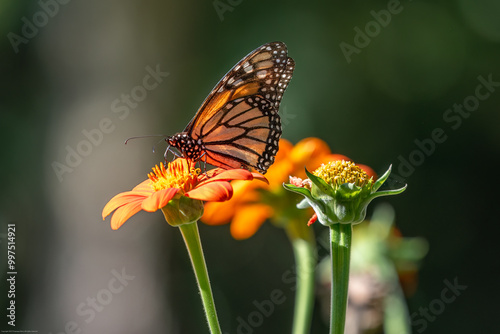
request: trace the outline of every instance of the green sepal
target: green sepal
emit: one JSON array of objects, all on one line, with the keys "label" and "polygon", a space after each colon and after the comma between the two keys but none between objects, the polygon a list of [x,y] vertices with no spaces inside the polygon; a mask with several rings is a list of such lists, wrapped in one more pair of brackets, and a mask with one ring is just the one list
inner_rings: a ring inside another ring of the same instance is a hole
[{"label": "green sepal", "polygon": [[314,199],[311,195],[311,191],[308,189],[303,187],[299,187],[291,184],[287,184],[283,183],[284,188],[293,192],[300,194],[304,196],[308,199],[312,200]]},{"label": "green sepal", "polygon": [[164,215],[166,220],[170,225],[174,226],[178,226],[195,222],[199,220],[203,214],[204,210],[204,206],[203,201],[189,198],[185,196],[177,196],[170,200],[166,206],[161,209]]},{"label": "green sepal", "polygon": [[[316,214],[319,221],[322,225],[329,226],[338,222],[334,221],[333,222],[328,212],[328,204],[321,201],[309,201],[310,206],[312,207]],[[334,214],[332,216],[335,218]]]},{"label": "green sepal", "polygon": [[377,180],[374,184],[372,188],[374,193],[375,192],[385,183],[385,182],[391,173],[392,169],[392,165],[390,165],[387,171],[379,178]]},{"label": "green sepal", "polygon": [[300,202],[297,206],[299,208],[303,208],[312,207],[315,212],[316,212],[318,219],[321,223],[325,225],[329,225],[332,223],[329,218],[325,213],[327,209],[326,203],[320,199],[312,197],[311,192],[309,189],[302,187],[295,186],[290,184],[283,184],[284,188],[293,192],[303,195],[306,198]]},{"label": "green sepal", "polygon": [[305,209],[311,207],[308,200],[306,198],[304,199],[295,206],[299,209]]},{"label": "green sepal", "polygon": [[407,189],[407,185],[406,185],[403,187],[398,189],[381,191],[379,192],[372,192],[372,193],[367,199],[369,202],[375,198],[383,196],[397,195],[403,192]]},{"label": "green sepal", "polygon": [[349,200],[354,198],[359,195],[362,191],[362,187],[357,186],[353,183],[344,183],[337,188],[336,195],[340,195],[341,199]]},{"label": "green sepal", "polygon": [[306,169],[305,168],[305,172],[307,176],[311,181],[313,185],[311,188],[311,193],[314,198],[318,199],[326,196],[330,197],[334,197],[334,191],[333,189],[327,182],[322,179],[311,173]]}]

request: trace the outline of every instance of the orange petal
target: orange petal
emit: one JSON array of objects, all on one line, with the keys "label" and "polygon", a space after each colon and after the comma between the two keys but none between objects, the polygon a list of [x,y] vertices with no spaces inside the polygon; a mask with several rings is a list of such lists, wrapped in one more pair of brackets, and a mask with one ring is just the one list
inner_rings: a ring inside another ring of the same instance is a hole
[{"label": "orange petal", "polygon": [[312,217],[309,220],[307,224],[307,226],[311,226],[314,222],[316,222],[318,218],[316,213],[314,213]]},{"label": "orange petal", "polygon": [[231,201],[219,202],[209,202],[205,204],[203,216],[201,217],[201,221],[208,225],[221,225],[229,223],[234,214],[236,209],[236,205],[234,205],[234,197]]},{"label": "orange petal", "polygon": [[[294,166],[291,160],[283,159],[275,162],[268,170],[266,174],[266,178],[268,179],[269,184],[271,188],[281,187],[283,182],[287,180],[289,175],[292,173]],[[302,168],[303,170],[303,165]]]},{"label": "orange petal", "polygon": [[133,191],[140,192],[149,192],[149,193],[153,192],[153,191],[150,184],[151,184],[151,181],[148,179],[144,181],[140,183],[140,184],[133,188]]},{"label": "orange petal", "polygon": [[215,176],[205,180],[199,183],[197,187],[202,186],[205,184],[217,181],[221,181],[242,180],[252,180],[253,176],[251,172],[247,170],[243,169],[229,169],[231,170],[226,170]]},{"label": "orange petal", "polygon": [[279,142],[279,149],[275,158],[275,162],[278,162],[282,160],[290,158],[289,157],[289,155],[293,148],[293,145],[287,140],[282,138]]},{"label": "orange petal", "polygon": [[147,198],[142,202],[142,209],[149,212],[154,212],[157,210],[162,208],[167,205],[170,200],[176,195],[179,189],[175,188],[166,188],[168,189],[163,189],[155,192]]},{"label": "orange petal", "polygon": [[143,200],[150,195],[153,191],[152,190],[148,193],[144,193],[132,191],[120,193],[113,197],[105,206],[102,213],[103,220],[112,212],[120,207],[130,203]]},{"label": "orange petal", "polygon": [[269,182],[267,178],[263,175],[257,172],[252,172],[253,180],[258,180],[263,182],[267,184],[269,184]]},{"label": "orange petal", "polygon": [[353,160],[344,155],[340,154],[330,154],[324,157],[325,163],[332,161],[338,161],[342,160],[347,161],[351,161]]},{"label": "orange petal", "polygon": [[135,201],[122,206],[115,211],[111,219],[111,229],[116,230],[120,227],[132,216],[138,212],[142,209],[141,207],[142,201]]},{"label": "orange petal", "polygon": [[313,157],[317,157],[321,155],[326,155],[332,153],[327,143],[322,140],[318,138],[310,137],[311,138],[306,138],[297,143],[290,154],[290,158],[294,163],[299,165],[303,165],[307,162]]},{"label": "orange petal", "polygon": [[233,195],[231,201],[231,203],[246,201],[246,202],[251,201],[257,201],[259,198],[259,194],[254,190],[262,186],[266,187],[261,182],[255,181],[248,181],[236,180],[230,183],[233,189]]},{"label": "orange petal", "polygon": [[261,183],[254,181],[245,181],[237,180],[230,183],[233,189],[233,195],[230,201],[220,202],[209,202],[205,204],[204,214],[201,220],[209,225],[219,225],[229,223],[235,213],[241,206],[245,206],[250,202],[255,202],[259,201],[260,195],[256,190],[256,189],[260,188]]},{"label": "orange petal", "polygon": [[256,232],[265,221],[268,218],[272,216],[273,210],[269,206],[262,204],[254,204],[252,205],[248,205],[241,208],[237,211],[234,217],[230,226],[230,230],[232,235],[235,239],[241,240],[246,239],[250,237],[256,233]]},{"label": "orange petal", "polygon": [[195,199],[206,201],[224,201],[229,200],[232,196],[233,190],[229,182],[223,181],[219,181],[215,182],[210,182],[199,185],[195,188],[186,193],[185,196]]},{"label": "orange petal", "polygon": [[338,154],[328,154],[316,158],[310,159],[312,160],[307,163],[306,164],[306,168],[310,171],[312,171],[316,169],[322,165],[320,164],[325,164],[332,161],[344,160],[347,161],[352,161],[351,159],[344,155]]},{"label": "orange petal", "polygon": [[219,174],[225,171],[225,169],[219,168],[216,168],[206,171],[200,175],[198,177],[198,181],[204,181],[210,178],[214,177]]}]

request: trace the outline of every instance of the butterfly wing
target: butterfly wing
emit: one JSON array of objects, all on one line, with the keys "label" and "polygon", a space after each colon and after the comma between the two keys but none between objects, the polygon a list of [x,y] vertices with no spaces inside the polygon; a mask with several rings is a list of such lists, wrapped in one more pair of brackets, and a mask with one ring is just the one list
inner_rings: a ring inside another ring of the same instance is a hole
[{"label": "butterfly wing", "polygon": [[281,42],[274,42],[263,45],[252,52],[235,65],[221,80],[215,87],[206,99],[195,116],[184,131],[195,141],[199,139],[204,143],[204,159],[207,163],[224,168],[252,167],[264,173],[273,162],[278,149],[278,143],[281,136],[281,124],[278,112],[281,99],[293,73],[295,65],[293,59],[287,56],[287,49],[285,44]]}]

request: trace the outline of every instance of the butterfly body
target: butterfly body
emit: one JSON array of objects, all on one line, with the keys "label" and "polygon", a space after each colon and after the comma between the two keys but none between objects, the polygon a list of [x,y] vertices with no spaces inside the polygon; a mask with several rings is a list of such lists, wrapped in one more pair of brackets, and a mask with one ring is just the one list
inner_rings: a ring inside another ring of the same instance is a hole
[{"label": "butterfly body", "polygon": [[278,114],[279,105],[284,92],[291,78],[295,65],[293,59],[287,56],[287,50],[285,44],[281,42],[272,42],[258,48],[245,57],[230,70],[213,89],[184,131],[166,139],[171,146],[177,148],[184,157],[196,162],[201,160],[212,165],[224,168],[240,168],[255,169],[264,174],[272,163],[279,148],[278,144],[282,131],[280,118]]}]

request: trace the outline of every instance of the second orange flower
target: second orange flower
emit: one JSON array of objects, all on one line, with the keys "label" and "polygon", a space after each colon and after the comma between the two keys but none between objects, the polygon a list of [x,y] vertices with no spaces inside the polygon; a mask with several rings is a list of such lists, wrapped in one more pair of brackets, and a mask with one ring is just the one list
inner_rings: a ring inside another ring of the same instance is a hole
[{"label": "second orange flower", "polygon": [[[328,146],[323,140],[313,137],[303,139],[294,146],[289,141],[280,139],[280,147],[274,163],[269,169],[266,175],[269,185],[258,182],[246,182],[236,181],[232,183],[234,190],[233,198],[230,202],[220,203],[206,203],[205,212],[201,220],[208,225],[219,225],[231,222],[230,228],[232,236],[236,239],[245,239],[251,237],[267,219],[272,218],[273,222],[279,225],[293,219],[302,219],[305,224],[313,212],[308,210],[300,210],[295,207],[298,201],[298,197],[283,188],[283,183],[288,182],[290,175],[305,178],[305,168],[312,170],[329,161],[342,160],[350,161],[349,157],[339,154],[333,154]],[[370,167],[357,164],[370,176],[375,176],[374,172]]]}]

